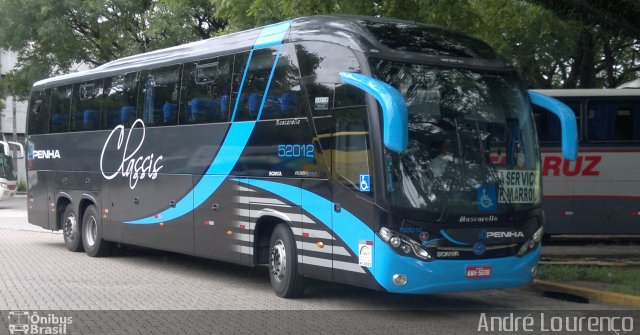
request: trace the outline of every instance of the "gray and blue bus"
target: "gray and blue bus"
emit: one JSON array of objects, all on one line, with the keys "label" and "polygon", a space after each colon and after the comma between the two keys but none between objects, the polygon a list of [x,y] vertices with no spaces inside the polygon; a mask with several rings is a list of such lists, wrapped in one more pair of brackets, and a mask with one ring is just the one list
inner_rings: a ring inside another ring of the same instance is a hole
[{"label": "gray and blue bus", "polygon": [[[107,256],[115,243],[148,247],[251,266],[267,265],[273,289],[281,298],[301,295],[306,277],[392,292],[418,294],[513,287],[529,283],[535,275],[542,233],[540,154],[530,104],[542,104],[560,117],[565,156],[571,160],[576,154],[575,118],[568,108],[553,99],[526,91],[512,68],[487,44],[471,36],[419,23],[368,17],[315,16],[303,18],[116,60],[85,72],[73,73],[36,82],[32,88],[28,118],[28,182],[29,222],[52,230],[62,230],[66,248],[93,256]],[[494,164],[492,156],[506,158]]]}]

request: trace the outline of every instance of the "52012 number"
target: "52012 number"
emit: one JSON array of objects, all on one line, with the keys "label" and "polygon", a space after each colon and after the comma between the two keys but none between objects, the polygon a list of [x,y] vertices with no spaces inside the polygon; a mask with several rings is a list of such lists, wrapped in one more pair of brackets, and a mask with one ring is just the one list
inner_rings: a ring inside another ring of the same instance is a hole
[{"label": "52012 number", "polygon": [[278,147],[278,157],[302,157],[313,158],[315,149],[313,144],[279,144]]}]

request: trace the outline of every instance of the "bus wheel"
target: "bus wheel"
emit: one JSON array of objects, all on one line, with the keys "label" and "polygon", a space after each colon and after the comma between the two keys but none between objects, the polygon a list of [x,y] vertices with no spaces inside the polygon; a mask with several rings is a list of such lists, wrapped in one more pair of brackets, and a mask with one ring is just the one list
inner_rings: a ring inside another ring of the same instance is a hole
[{"label": "bus wheel", "polygon": [[82,242],[86,253],[92,257],[100,257],[107,256],[112,250],[112,243],[102,239],[102,226],[98,212],[94,205],[90,205],[85,210],[82,221]]},{"label": "bus wheel", "polygon": [[62,215],[62,226],[64,241],[65,245],[69,251],[76,252],[83,251],[83,247],[81,237],[81,226],[78,220],[77,216],[72,207],[72,205],[70,202],[65,208]]},{"label": "bus wheel", "polygon": [[270,242],[269,267],[270,278],[272,287],[277,296],[285,298],[294,298],[300,296],[304,289],[304,277],[298,273],[297,266],[297,256],[295,242],[291,232],[288,228],[286,224],[282,223],[276,226],[272,234]]}]

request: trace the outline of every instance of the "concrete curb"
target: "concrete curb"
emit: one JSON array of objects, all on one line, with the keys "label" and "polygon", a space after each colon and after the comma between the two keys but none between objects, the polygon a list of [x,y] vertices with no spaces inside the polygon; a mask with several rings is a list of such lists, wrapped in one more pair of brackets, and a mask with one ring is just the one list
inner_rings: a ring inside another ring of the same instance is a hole
[{"label": "concrete curb", "polygon": [[553,282],[540,280],[536,280],[529,286],[534,290],[540,292],[558,292],[578,296],[587,299],[591,302],[595,302],[604,304],[635,308],[636,309],[640,309],[640,296],[636,296],[618,293],[607,292],[588,288]]}]

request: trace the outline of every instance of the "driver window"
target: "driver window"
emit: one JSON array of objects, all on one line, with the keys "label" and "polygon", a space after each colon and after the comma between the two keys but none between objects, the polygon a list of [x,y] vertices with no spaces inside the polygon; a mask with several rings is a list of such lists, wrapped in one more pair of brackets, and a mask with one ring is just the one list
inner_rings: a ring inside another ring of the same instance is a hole
[{"label": "driver window", "polygon": [[356,191],[364,193],[370,193],[374,190],[371,181],[372,170],[371,149],[369,141],[369,129],[366,108],[352,108],[354,109],[334,110],[333,153],[333,175],[335,180]]}]

